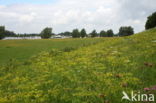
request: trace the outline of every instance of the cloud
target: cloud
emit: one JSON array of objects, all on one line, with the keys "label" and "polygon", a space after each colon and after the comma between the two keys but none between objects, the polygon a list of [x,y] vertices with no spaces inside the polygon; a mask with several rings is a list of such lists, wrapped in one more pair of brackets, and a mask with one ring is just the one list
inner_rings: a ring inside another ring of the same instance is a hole
[{"label": "cloud", "polygon": [[97,31],[110,29],[111,28],[116,32],[118,32],[118,28],[121,26],[126,26],[132,25],[135,29],[136,32],[140,32],[140,31],[144,30],[144,26],[147,16],[149,15],[156,10],[155,6],[156,2],[155,0],[141,0],[143,1],[137,0],[134,1],[130,0],[95,0],[97,1],[91,0],[58,0],[57,2],[49,4],[20,4],[4,5],[0,5],[0,19],[1,25],[5,25],[7,29],[12,30],[18,33],[31,33],[35,32],[39,33],[43,28],[47,26],[49,27],[53,27],[54,32],[58,33],[59,32],[67,31],[68,30],[70,31],[75,28],[80,28],[78,29],[86,28],[88,32],[90,32],[94,29],[97,29]]}]

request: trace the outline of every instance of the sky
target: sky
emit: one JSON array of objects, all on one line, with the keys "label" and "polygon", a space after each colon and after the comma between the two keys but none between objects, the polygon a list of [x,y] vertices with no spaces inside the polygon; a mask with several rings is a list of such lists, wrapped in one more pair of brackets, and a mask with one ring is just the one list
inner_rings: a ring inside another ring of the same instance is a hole
[{"label": "sky", "polygon": [[54,33],[58,33],[66,31],[71,31],[76,28],[80,29],[84,28],[86,29],[88,33],[94,30],[95,28],[99,33],[102,29],[103,30],[113,29],[115,33],[117,33],[120,27],[123,26],[131,26],[133,27],[135,32],[140,32],[144,30],[144,26],[148,16],[152,14],[154,12],[156,12],[156,0],[0,0],[0,25],[4,25],[8,31],[9,30],[13,31],[16,33],[39,33],[46,27],[52,27]]},{"label": "sky", "polygon": [[0,4],[4,5],[13,4],[44,4],[53,3],[57,1],[58,0],[0,0]]}]

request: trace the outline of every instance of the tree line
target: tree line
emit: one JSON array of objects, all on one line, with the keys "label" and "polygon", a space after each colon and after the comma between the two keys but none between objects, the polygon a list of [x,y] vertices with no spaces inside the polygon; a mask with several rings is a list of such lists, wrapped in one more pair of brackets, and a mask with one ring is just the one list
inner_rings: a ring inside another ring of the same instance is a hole
[{"label": "tree line", "polygon": [[[134,34],[134,29],[130,26],[122,26],[124,27],[120,27],[119,32],[118,34],[114,34],[113,30],[112,29],[106,30],[108,31],[103,30],[98,33],[96,32],[98,31],[94,30],[90,33],[87,34],[86,30],[83,28],[82,30],[76,29],[75,29],[71,32],[68,31],[60,33],[57,35],[66,36],[70,36],[74,38],[78,38],[93,37],[91,38],[98,37],[106,37],[121,36],[128,36]],[[52,28],[47,27],[41,31],[41,38],[45,39],[49,38],[53,35],[55,34],[53,33],[52,32]]]},{"label": "tree line", "polygon": [[112,29],[105,31],[103,30],[99,33],[98,34],[96,30],[93,30],[91,33],[87,34],[85,29],[83,29],[79,31],[78,29],[75,29],[70,33],[73,38],[78,38],[82,37],[80,38],[89,37],[113,37],[114,35],[113,30]]},{"label": "tree line", "polygon": [[[58,35],[65,36],[70,36],[74,38],[78,38],[93,37],[91,38],[98,37],[110,37],[117,36],[119,35],[118,34],[114,34],[113,30],[111,29],[110,29],[106,31],[103,30],[100,32],[98,34],[96,30],[94,30],[90,33],[87,34],[86,30],[84,29],[81,30],[75,29],[71,32],[68,31],[60,33]],[[39,36],[44,39],[47,39],[56,34],[55,34],[52,32],[52,28],[48,27],[44,28],[41,32],[42,33],[36,34],[38,33],[25,34],[27,33],[21,34],[17,34],[12,31],[10,31],[5,29],[5,26],[0,26],[0,39],[3,39],[5,37],[28,37]],[[122,36],[126,36],[134,34],[133,29],[133,28],[129,26],[130,27],[123,26],[125,27],[121,27],[119,30],[120,35],[119,36]]]},{"label": "tree line", "polygon": [[34,33],[28,33],[30,34],[26,33],[22,34],[17,34],[12,31],[7,30],[6,31],[5,26],[0,26],[0,39],[3,39],[5,37],[27,37],[40,36],[40,34]]},{"label": "tree line", "polygon": [[11,37],[17,35],[12,31],[5,30],[5,26],[0,26],[0,39],[3,39],[5,37]]},{"label": "tree line", "polygon": [[[78,38],[93,37],[91,38],[98,37],[105,37],[122,36],[127,36],[132,35],[134,34],[134,30],[133,27],[129,26],[123,26],[119,28],[119,32],[116,34],[115,35],[112,29],[111,29],[104,31],[106,30],[101,30],[98,34],[96,30],[94,30],[90,33],[87,34],[86,30],[85,29],[79,30],[80,29],[75,29],[71,32],[68,31],[60,33],[57,35],[66,36],[70,36],[74,38]],[[44,28],[41,32],[42,33],[36,34],[38,33],[26,34],[27,33],[23,34],[17,34],[12,31],[7,30],[6,31],[5,26],[0,26],[0,39],[3,39],[5,37],[28,37],[37,36],[41,36],[41,38],[45,39],[49,38],[53,35],[56,35],[52,32],[52,28],[48,27]],[[146,25],[145,23],[145,28],[146,30],[156,27],[156,12],[153,13],[153,14],[148,17],[147,18]]]}]

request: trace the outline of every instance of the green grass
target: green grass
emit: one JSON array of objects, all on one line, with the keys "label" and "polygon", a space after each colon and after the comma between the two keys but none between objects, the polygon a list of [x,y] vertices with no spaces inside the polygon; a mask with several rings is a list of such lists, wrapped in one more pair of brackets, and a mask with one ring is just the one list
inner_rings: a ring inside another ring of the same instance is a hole
[{"label": "green grass", "polygon": [[72,48],[75,49],[80,47],[83,46],[91,45],[92,44],[98,42],[102,40],[102,38],[93,39],[89,38],[87,39],[57,39],[41,40],[1,40],[0,43],[0,64],[4,64],[10,60],[11,59],[16,59],[20,61],[24,61],[33,56],[43,51],[50,51],[51,49],[55,49],[64,50]]},{"label": "green grass", "polygon": [[[144,88],[150,88],[156,85],[156,41],[156,29],[152,29],[129,37],[115,38],[103,38],[103,41],[96,43],[96,44],[84,47],[81,46],[75,50],[69,52],[65,52],[61,50],[57,49],[47,52],[43,52],[29,59],[24,62],[13,60],[6,64],[0,67],[0,102],[3,103],[129,103],[129,101],[121,101],[122,96],[122,91],[126,91],[129,95],[131,91],[138,92],[145,94],[151,93],[156,95],[156,90],[144,91]],[[141,102],[134,102],[137,103],[143,103]]]}]

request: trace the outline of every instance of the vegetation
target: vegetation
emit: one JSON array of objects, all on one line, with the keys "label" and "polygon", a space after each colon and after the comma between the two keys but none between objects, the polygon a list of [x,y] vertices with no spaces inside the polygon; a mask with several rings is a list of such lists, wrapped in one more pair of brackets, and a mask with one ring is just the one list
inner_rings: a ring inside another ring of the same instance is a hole
[{"label": "vegetation", "polygon": [[99,35],[101,36],[99,37],[107,37],[107,33],[103,30],[102,30]]},{"label": "vegetation", "polygon": [[135,34],[134,33],[134,29],[130,26],[122,26],[124,27],[120,27],[119,32],[119,36],[127,36]]},{"label": "vegetation", "polygon": [[0,40],[4,38],[5,36],[4,35],[5,31],[5,27],[4,26],[0,26]]},{"label": "vegetation", "polygon": [[68,31],[60,33],[57,35],[66,36],[72,36],[72,33]]},{"label": "vegetation", "polygon": [[83,38],[87,36],[86,30],[84,29],[82,29],[80,34],[81,34],[82,39]]},{"label": "vegetation", "polygon": [[111,29],[107,31],[107,36],[109,37],[113,37],[114,35],[113,30]]},{"label": "vegetation", "polygon": [[0,26],[0,40],[6,37],[13,37],[17,35],[13,32],[5,29],[5,26]]},{"label": "vegetation", "polygon": [[39,40],[6,40],[0,41],[0,64],[4,64],[10,60],[12,59],[16,59],[20,61],[24,61],[33,56],[43,51],[50,51],[52,49],[65,50],[73,48],[75,48],[75,49],[80,47],[90,45],[99,42],[104,39],[100,38],[94,39],[87,38],[85,39],[57,39],[43,40],[45,39]]},{"label": "vegetation", "polygon": [[94,30],[90,33],[91,37],[97,37],[98,36],[98,32],[97,34],[96,30]]},{"label": "vegetation", "polygon": [[[77,38],[92,37],[111,37],[115,36],[112,29],[110,29],[106,31],[103,30],[99,33],[96,32],[96,30],[94,30],[90,33],[88,35],[85,29],[83,29],[80,31],[77,29],[75,29],[71,32],[68,31],[60,33],[56,34],[59,35],[69,37]],[[42,30],[40,34],[36,33],[32,33],[28,34],[27,33],[21,34],[17,34],[11,31],[5,30],[5,27],[4,26],[0,26],[0,39],[3,39],[5,37],[28,37],[41,36],[42,39],[47,39],[51,37],[53,35],[57,35],[54,33],[52,33],[52,28],[46,27],[46,28]],[[122,36],[126,36],[134,34],[134,31],[132,27],[130,26],[128,27],[121,27],[119,31],[119,35]]]},{"label": "vegetation", "polygon": [[45,27],[47,28],[43,29],[43,31],[41,33],[41,38],[46,39],[50,38],[52,35],[52,28]]},{"label": "vegetation", "polygon": [[111,29],[106,31],[102,30],[99,34],[99,36],[102,37],[113,37],[114,35],[113,30]]},{"label": "vegetation", "polygon": [[154,13],[148,17],[146,22],[145,27],[146,30],[156,27],[156,12]]},{"label": "vegetation", "polygon": [[78,29],[74,29],[72,33],[72,37],[75,38],[80,38],[81,36],[81,35]]},{"label": "vegetation", "polygon": [[[22,34],[17,34],[13,36],[10,37],[29,37],[42,36],[39,34],[35,33],[31,33],[27,34],[29,33],[26,33]],[[6,36],[9,37],[11,36]]]},{"label": "vegetation", "polygon": [[[82,47],[68,52],[68,48],[64,51],[54,49],[49,52],[43,52],[37,55],[23,63],[15,60],[10,61],[4,66],[0,66],[0,102],[3,103],[122,103],[129,103],[129,101],[121,101],[122,96],[122,91],[131,92],[131,91],[145,93],[155,93],[155,90],[144,91],[144,88],[154,86],[156,83],[156,68],[156,42],[155,44],[156,36],[156,29],[151,29],[153,30],[146,31],[142,33],[127,37],[115,38],[103,38],[104,41],[100,41],[100,42],[86,47]],[[76,41],[72,42],[70,38],[71,44],[72,44]],[[94,39],[90,39],[91,42]]]}]

